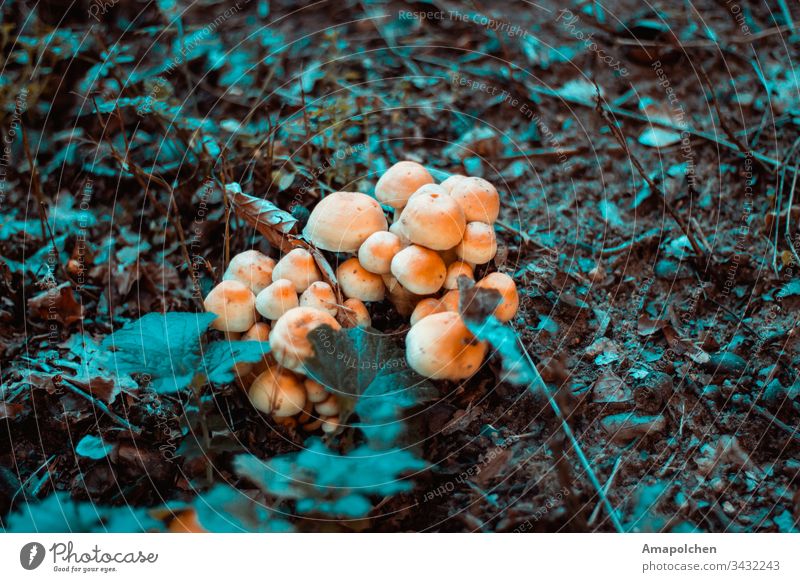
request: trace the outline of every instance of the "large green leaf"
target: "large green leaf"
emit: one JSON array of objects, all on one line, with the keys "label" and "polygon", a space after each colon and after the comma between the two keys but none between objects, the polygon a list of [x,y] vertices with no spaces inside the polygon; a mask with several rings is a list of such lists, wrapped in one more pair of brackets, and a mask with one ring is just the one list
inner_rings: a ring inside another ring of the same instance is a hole
[{"label": "large green leaf", "polygon": [[117,375],[144,374],[149,375],[152,389],[159,393],[173,393],[190,385],[200,366],[200,352],[201,338],[216,315],[209,313],[194,313],[173,312],[165,314],[150,313],[118,330],[104,340],[102,346],[112,352],[108,356],[108,368],[115,371]]},{"label": "large green leaf", "polygon": [[344,455],[328,449],[318,438],[311,438],[303,450],[263,461],[252,455],[240,455],[234,461],[234,469],[239,476],[248,479],[265,492],[279,498],[295,500],[298,512],[305,514],[317,513],[354,518],[365,516],[373,507],[368,496],[374,495],[382,497],[412,490],[412,482],[404,478],[408,473],[417,472],[427,467],[427,463],[408,450],[394,449],[377,451],[367,446],[362,446]]}]

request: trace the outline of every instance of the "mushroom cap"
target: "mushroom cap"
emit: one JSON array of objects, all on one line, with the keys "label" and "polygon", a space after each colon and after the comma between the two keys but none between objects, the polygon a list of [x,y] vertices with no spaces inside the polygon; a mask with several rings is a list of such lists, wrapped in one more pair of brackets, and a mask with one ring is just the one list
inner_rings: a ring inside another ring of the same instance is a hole
[{"label": "mushroom cap", "polygon": [[420,163],[409,161],[402,161],[393,165],[381,176],[376,185],[375,190],[376,198],[382,203],[396,209],[403,208],[412,194],[418,190],[422,185],[434,183],[434,179],[426,169]]},{"label": "mushroom cap", "polygon": [[329,284],[321,281],[318,281],[311,284],[302,294],[299,301],[300,306],[316,308],[326,312],[335,317],[338,312],[337,298],[333,290]]},{"label": "mushroom cap", "polygon": [[455,185],[466,178],[466,176],[459,174],[453,174],[443,181],[440,185],[449,195],[455,186]]},{"label": "mushroom cap", "polygon": [[410,322],[412,326],[416,325],[419,321],[432,314],[444,312],[446,310],[441,304],[440,300],[435,298],[425,298],[418,302],[410,318]]},{"label": "mushroom cap", "polygon": [[331,416],[338,415],[340,409],[337,397],[333,394],[330,394],[327,399],[322,402],[315,404],[315,410],[322,416]]},{"label": "mushroom cap", "polygon": [[347,327],[353,327],[353,326],[365,328],[371,326],[371,317],[365,305],[361,300],[354,298],[349,298],[344,301],[343,308],[340,308],[339,320]]},{"label": "mushroom cap", "polygon": [[245,332],[256,322],[255,305],[255,297],[252,291],[241,282],[234,280],[227,280],[216,285],[208,294],[204,300],[204,306],[205,310],[218,316],[211,324],[212,328],[226,332]]},{"label": "mushroom cap", "polygon": [[403,246],[399,236],[389,231],[380,231],[372,234],[365,240],[358,250],[358,259],[363,268],[372,273],[379,274],[389,274],[391,267],[391,261],[395,254],[401,250]]},{"label": "mushroom cap", "polygon": [[293,416],[302,411],[306,403],[306,391],[303,384],[296,374],[276,366],[270,366],[253,381],[248,392],[250,399],[255,408],[267,414],[271,414],[275,417],[282,418]]},{"label": "mushroom cap", "polygon": [[440,303],[441,306],[444,311],[449,311],[459,313],[459,309],[460,293],[458,289],[452,289],[442,296]]},{"label": "mushroom cap", "polygon": [[496,254],[497,250],[496,236],[492,225],[480,222],[471,222],[466,225],[463,238],[457,249],[457,254],[463,261],[476,264],[485,264],[492,260]]},{"label": "mushroom cap", "polygon": [[380,301],[384,299],[385,293],[385,287],[381,276],[367,271],[360,263],[357,258],[350,258],[339,265],[336,272],[336,276],[343,293],[348,297],[359,299],[362,301]]},{"label": "mushroom cap", "polygon": [[442,286],[446,277],[446,267],[440,256],[434,251],[418,245],[412,245],[398,252],[392,260],[391,273],[400,283],[406,289],[412,293],[420,295],[425,295],[437,292]]},{"label": "mushroom cap", "polygon": [[466,223],[463,210],[455,200],[443,192],[420,193],[412,196],[403,210],[399,220],[404,234],[415,244],[421,245],[434,250],[444,250],[452,248],[460,242],[464,234]]},{"label": "mushroom cap", "polygon": [[452,290],[458,288],[458,277],[465,274],[469,279],[474,280],[474,270],[470,265],[462,261],[457,261],[450,264],[447,268],[447,272],[445,281],[443,285],[445,289]]},{"label": "mushroom cap", "polygon": [[449,195],[448,191],[440,185],[433,183],[429,184],[425,184],[418,189],[409,197],[409,201],[415,197],[428,194],[436,194],[441,196],[445,196]]},{"label": "mushroom cap", "polygon": [[478,177],[469,177],[456,182],[450,191],[450,195],[461,207],[468,222],[481,222],[492,224],[497,220],[500,208],[499,194],[493,185],[488,181]]},{"label": "mushroom cap", "polygon": [[511,277],[503,273],[495,272],[487,275],[476,284],[477,287],[493,289],[497,290],[502,296],[502,301],[495,310],[494,314],[501,322],[508,322],[516,315],[519,305],[519,297],[516,285],[514,281]]},{"label": "mushroom cap", "polygon": [[298,297],[294,283],[287,279],[276,279],[273,283],[259,293],[255,300],[255,307],[259,314],[268,319],[277,320],[290,310],[299,306]]},{"label": "mushroom cap", "polygon": [[282,257],[275,266],[272,273],[273,281],[279,279],[288,279],[293,283],[297,292],[302,293],[314,282],[321,280],[321,274],[312,255],[306,250],[302,248],[295,248]]},{"label": "mushroom cap", "polygon": [[321,325],[328,325],[335,330],[341,329],[340,324],[332,316],[325,312],[311,307],[297,307],[286,312],[273,326],[270,335],[271,352],[277,362],[285,367],[298,372],[303,372],[303,362],[314,355],[314,348],[308,337],[308,333]]},{"label": "mushroom cap", "polygon": [[223,280],[235,280],[240,282],[246,286],[256,295],[265,288],[271,284],[273,271],[276,263],[275,260],[256,250],[248,250],[234,256],[230,261],[226,270],[223,276]]},{"label": "mushroom cap", "polygon": [[355,252],[364,241],[373,233],[387,230],[388,224],[380,204],[376,200],[365,194],[357,192],[334,192],[321,200],[314,208],[303,231],[304,235],[317,247],[325,250],[337,252]]},{"label": "mushroom cap", "polygon": [[254,341],[267,342],[269,338],[270,327],[267,323],[261,322],[255,322],[253,326],[244,333],[241,338],[242,341]]},{"label": "mushroom cap", "polygon": [[307,395],[308,401],[315,404],[323,402],[330,396],[330,394],[323,385],[310,378],[306,378],[304,381],[304,385]]},{"label": "mushroom cap", "polygon": [[421,375],[433,379],[461,380],[472,376],[479,368],[487,352],[487,344],[476,340],[457,313],[446,312],[430,315],[424,318],[411,328],[406,338],[406,358],[411,368]]}]

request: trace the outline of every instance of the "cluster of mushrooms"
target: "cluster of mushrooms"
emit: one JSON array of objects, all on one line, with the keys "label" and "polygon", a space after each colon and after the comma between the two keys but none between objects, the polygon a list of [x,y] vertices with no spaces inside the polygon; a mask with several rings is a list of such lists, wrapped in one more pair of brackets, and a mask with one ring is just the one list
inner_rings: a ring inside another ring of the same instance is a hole
[{"label": "cluster of mushrooms", "polygon": [[[474,280],[475,267],[489,263],[498,251],[493,225],[500,210],[499,192],[483,178],[452,175],[439,185],[421,164],[405,160],[389,168],[376,185],[374,198],[359,192],[335,192],[323,198],[311,213],[302,234],[315,248],[332,252],[342,259],[335,272],[343,298],[339,300],[334,290],[323,278],[310,251],[296,247],[277,261],[253,249],[234,256],[221,281],[205,298],[205,308],[218,316],[212,325],[232,339],[269,341],[271,351],[260,364],[237,365],[237,373],[254,406],[279,421],[300,426],[309,431],[337,432],[340,422],[338,397],[305,374],[304,362],[315,353],[307,334],[324,323],[335,330],[352,326],[370,327],[372,318],[366,305],[389,300],[403,317],[410,317],[411,328],[406,337],[406,358],[409,366],[421,375],[433,379],[463,380],[475,374],[486,356],[487,346],[472,335],[458,313],[459,294],[457,280],[462,275]],[[515,282],[507,275],[493,271],[477,282],[476,286],[498,290],[503,300],[494,313],[500,321],[509,321],[517,312],[519,301]],[[391,226],[388,222],[382,205],[395,209]]]}]

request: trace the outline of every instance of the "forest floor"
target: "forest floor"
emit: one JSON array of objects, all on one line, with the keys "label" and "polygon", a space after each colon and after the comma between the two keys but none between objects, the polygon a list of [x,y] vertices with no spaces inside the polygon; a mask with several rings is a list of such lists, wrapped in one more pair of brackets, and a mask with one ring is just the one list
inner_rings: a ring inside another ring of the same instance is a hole
[{"label": "forest floor", "polygon": [[[800,77],[795,67],[800,37],[797,3],[699,0],[690,3],[619,1],[604,9],[592,2],[426,3],[321,2],[304,8],[287,1],[196,2],[185,13],[174,3],[77,3],[65,14],[60,3],[46,1],[3,6],[3,138],[0,240],[0,524],[23,503],[61,491],[99,506],[153,509],[187,504],[210,480],[248,488],[231,470],[231,459],[244,450],[264,459],[298,449],[305,435],[262,419],[234,384],[217,391],[213,401],[219,426],[210,445],[184,429],[187,399],[173,395],[159,400],[94,365],[85,337],[99,343],[121,325],[149,313],[202,310],[195,284],[206,292],[222,275],[226,254],[270,246],[225,207],[220,183],[228,181],[299,216],[326,192],[345,190],[372,193],[379,174],[399,159],[417,160],[433,170],[485,177],[502,193],[498,254],[491,267],[515,277],[522,303],[512,325],[550,387],[574,441],[540,392],[501,381],[495,361],[462,385],[438,383],[441,399],[427,407],[414,427],[418,453],[431,467],[415,475],[413,490],[375,500],[368,518],[356,520],[291,519],[297,529],[380,531],[797,531],[800,518],[800,395],[798,330],[800,226]],[[390,333],[404,325],[388,303],[372,312],[375,328]],[[101,445],[75,453],[86,435],[102,435]]]}]

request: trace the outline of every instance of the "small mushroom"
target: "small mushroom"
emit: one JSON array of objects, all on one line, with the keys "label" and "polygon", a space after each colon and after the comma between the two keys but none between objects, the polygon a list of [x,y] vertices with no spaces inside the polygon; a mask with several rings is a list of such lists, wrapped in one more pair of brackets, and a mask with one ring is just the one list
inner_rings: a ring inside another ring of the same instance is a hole
[{"label": "small mushroom", "polygon": [[330,285],[322,281],[318,281],[311,284],[302,294],[299,301],[300,306],[316,308],[326,312],[335,317],[338,312],[337,300],[334,292]]},{"label": "small mushroom", "polygon": [[406,290],[419,295],[425,295],[437,292],[443,285],[446,275],[446,267],[440,256],[434,251],[418,245],[412,245],[400,251],[393,259],[391,266],[391,273],[402,285]]},{"label": "small mushroom", "polygon": [[322,431],[327,434],[332,434],[336,432],[339,428],[340,424],[340,419],[338,415],[323,418],[321,426]]},{"label": "small mushroom", "polygon": [[441,298],[440,303],[443,310],[458,313],[459,309],[460,293],[458,289],[453,289],[449,291]]},{"label": "small mushroom", "polygon": [[307,250],[300,248],[295,248],[282,257],[275,266],[272,274],[273,280],[284,279],[290,280],[294,285],[297,293],[302,293],[314,282],[321,280],[321,275],[313,257]]},{"label": "small mushroom", "polygon": [[453,174],[446,179],[439,185],[450,195],[455,186],[463,180],[466,179],[466,176],[458,174]]},{"label": "small mushroom", "polygon": [[386,171],[377,182],[375,189],[376,198],[382,203],[396,209],[403,209],[411,195],[424,185],[434,183],[434,180],[428,171],[420,163],[409,161],[402,161],[395,164]]},{"label": "small mushroom", "polygon": [[474,270],[470,265],[462,261],[457,261],[450,264],[447,269],[446,279],[443,285],[445,289],[452,290],[458,288],[458,277],[462,275],[467,276],[469,279],[474,280]]},{"label": "small mushroom", "polygon": [[287,279],[276,279],[273,283],[259,293],[255,301],[255,307],[259,314],[268,319],[277,320],[287,312],[299,305],[298,297],[294,283]]},{"label": "small mushroom", "polygon": [[453,247],[461,242],[466,227],[466,223],[463,211],[455,200],[443,192],[432,192],[419,194],[412,196],[403,210],[399,221],[405,234],[411,242],[435,250],[445,250]]},{"label": "small mushroom", "polygon": [[509,321],[516,315],[519,305],[519,297],[516,285],[513,279],[504,273],[495,272],[487,275],[475,284],[478,287],[497,290],[502,295],[502,302],[499,304],[494,313],[498,320],[505,322]]},{"label": "small mushroom", "polygon": [[365,194],[357,192],[334,192],[321,200],[312,211],[302,233],[317,247],[329,251],[347,253],[355,252],[364,241],[373,233],[387,230],[388,224],[380,204],[376,200]]},{"label": "small mushroom", "polygon": [[[263,372],[269,356],[266,352],[261,362],[253,363],[238,362],[233,366],[234,371],[240,380],[244,380],[246,376],[252,372],[259,374]],[[241,336],[240,341],[250,341],[267,342],[269,336],[270,326],[262,322],[257,322]]]},{"label": "small mushroom", "polygon": [[301,412],[306,404],[306,390],[296,374],[276,366],[271,366],[254,380],[249,391],[249,397],[255,408],[260,411],[278,418],[290,417]]},{"label": "small mushroom", "polygon": [[235,280],[240,282],[246,286],[256,295],[265,288],[271,284],[273,271],[276,261],[256,250],[248,250],[236,255],[231,259],[223,276],[223,280]]},{"label": "small mushroom", "polygon": [[335,394],[330,394],[325,401],[315,404],[315,410],[322,416],[331,416],[338,415],[340,410],[338,400]]},{"label": "small mushroom", "polygon": [[390,273],[391,267],[391,260],[403,247],[399,236],[389,231],[379,231],[370,235],[358,249],[358,259],[360,263],[367,271],[377,274],[386,274]]},{"label": "small mushroom", "polygon": [[500,202],[498,192],[492,184],[484,179],[477,177],[469,177],[456,182],[450,191],[450,195],[461,207],[468,222],[480,222],[492,224],[497,220],[500,208]]},{"label": "small mushroom", "polygon": [[478,370],[487,352],[487,344],[476,339],[467,328],[457,313],[448,312],[430,315],[424,318],[411,328],[406,338],[406,358],[410,367],[423,376],[434,379],[462,380],[470,377]]},{"label": "small mushroom", "polygon": [[419,321],[428,316],[437,313],[445,312],[446,310],[441,304],[440,300],[435,298],[425,298],[418,302],[410,318],[410,322],[412,326],[416,325]]},{"label": "small mushroom", "polygon": [[349,298],[355,298],[366,302],[383,300],[385,295],[385,287],[381,276],[370,272],[364,268],[356,258],[352,258],[345,261],[337,268],[336,276],[343,293]]},{"label": "small mushroom", "polygon": [[313,403],[316,404],[324,402],[330,395],[323,385],[310,378],[306,378],[304,381],[304,385],[308,400]]},{"label": "small mushroom", "polygon": [[270,343],[273,356],[278,363],[291,370],[298,372],[303,372],[303,362],[314,355],[314,348],[307,336],[309,332],[324,324],[335,330],[341,329],[340,324],[329,313],[308,307],[297,307],[286,312],[273,326],[270,336]]},{"label": "small mushroom", "polygon": [[246,332],[256,321],[255,304],[255,297],[251,290],[241,282],[233,280],[227,280],[220,283],[211,290],[204,300],[204,307],[207,312],[213,313],[218,316],[211,324],[212,328],[226,332]]},{"label": "small mushroom", "polygon": [[490,224],[479,222],[469,222],[466,226],[463,238],[457,249],[457,254],[463,261],[480,265],[487,263],[493,259],[497,251],[497,245],[495,233],[493,228]]},{"label": "small mushroom", "polygon": [[357,327],[366,328],[371,326],[371,317],[365,305],[361,300],[354,298],[350,298],[345,300],[342,307],[340,308],[339,319],[346,327]]}]

